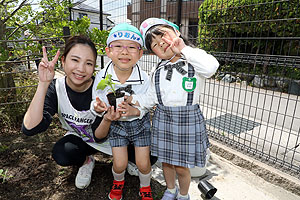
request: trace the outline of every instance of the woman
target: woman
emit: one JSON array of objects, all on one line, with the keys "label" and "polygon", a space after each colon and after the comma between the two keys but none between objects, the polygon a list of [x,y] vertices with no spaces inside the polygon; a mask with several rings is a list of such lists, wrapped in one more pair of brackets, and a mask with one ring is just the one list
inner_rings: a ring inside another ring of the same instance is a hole
[{"label": "woman", "polygon": [[29,107],[24,117],[22,128],[23,133],[29,136],[46,131],[52,120],[52,116],[57,113],[63,128],[68,130],[64,137],[57,141],[52,150],[52,157],[60,166],[73,166],[75,165],[80,167],[75,180],[76,187],[80,189],[86,188],[90,184],[92,172],[95,164],[93,154],[97,153],[100,149],[100,141],[96,141],[94,136],[96,132],[107,134],[112,120],[116,120],[120,118],[120,114],[113,109],[109,108],[106,114],[102,118],[94,116],[89,110],[92,99],[92,88],[94,81],[93,75],[96,63],[97,51],[93,43],[89,38],[82,36],[74,36],[69,39],[65,46],[65,49],[61,59],[62,66],[65,72],[65,77],[54,79],[55,72],[54,67],[59,58],[59,50],[52,61],[48,61],[47,55],[45,47],[43,47],[43,57],[38,67],[39,77],[38,87]]}]

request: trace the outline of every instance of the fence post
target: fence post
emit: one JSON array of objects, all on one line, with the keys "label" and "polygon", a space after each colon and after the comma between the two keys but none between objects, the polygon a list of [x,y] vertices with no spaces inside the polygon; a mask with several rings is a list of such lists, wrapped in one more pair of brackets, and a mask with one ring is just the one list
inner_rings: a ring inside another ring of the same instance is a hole
[{"label": "fence post", "polygon": [[68,27],[63,27],[63,34],[65,38],[65,44],[67,42],[70,36],[70,28]]},{"label": "fence post", "polygon": [[69,21],[72,21],[72,11],[71,0],[69,0]]},{"label": "fence post", "polygon": [[[103,28],[103,9],[102,0],[99,0],[99,11],[100,17],[99,15],[100,25],[100,29],[102,32]],[[101,58],[101,69],[105,68],[104,67],[104,58],[102,54],[100,58]]]},{"label": "fence post", "polygon": [[178,0],[177,3],[177,18],[176,22],[177,20],[177,24],[178,26],[180,31],[181,24],[181,20],[182,10],[182,0]]}]

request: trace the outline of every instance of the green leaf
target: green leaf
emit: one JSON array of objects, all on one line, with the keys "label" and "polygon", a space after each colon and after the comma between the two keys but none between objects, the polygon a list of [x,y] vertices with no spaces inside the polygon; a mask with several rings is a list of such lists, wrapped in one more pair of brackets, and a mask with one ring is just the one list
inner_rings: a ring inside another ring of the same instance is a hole
[{"label": "green leaf", "polygon": [[103,78],[99,83],[98,82],[97,89],[104,90],[107,86],[109,87],[109,91],[112,91],[115,95],[115,83],[113,83],[112,78],[111,80],[112,76],[111,74],[107,74],[104,80]]},{"label": "green leaf", "polygon": [[107,84],[105,79],[104,79],[100,81],[97,86],[97,90],[100,90],[98,89],[103,90],[106,88]]}]

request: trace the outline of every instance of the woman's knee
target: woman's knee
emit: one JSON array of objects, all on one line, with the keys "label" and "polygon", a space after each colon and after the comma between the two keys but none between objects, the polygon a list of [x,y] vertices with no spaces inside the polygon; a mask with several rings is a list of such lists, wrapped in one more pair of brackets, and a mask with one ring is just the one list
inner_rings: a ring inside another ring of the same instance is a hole
[{"label": "woman's knee", "polygon": [[74,164],[72,163],[70,163],[72,162],[68,159],[69,158],[61,154],[57,153],[52,153],[52,157],[58,165],[63,166],[70,166]]},{"label": "woman's knee", "polygon": [[86,157],[83,153],[84,152],[78,152],[78,150],[77,146],[72,143],[68,142],[57,142],[54,146],[52,150],[52,156],[58,165],[63,166],[71,166],[76,165],[81,166],[84,161]]}]

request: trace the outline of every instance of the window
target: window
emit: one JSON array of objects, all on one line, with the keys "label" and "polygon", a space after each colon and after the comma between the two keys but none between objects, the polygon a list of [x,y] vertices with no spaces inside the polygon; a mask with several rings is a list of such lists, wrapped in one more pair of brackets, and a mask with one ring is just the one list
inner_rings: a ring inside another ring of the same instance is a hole
[{"label": "window", "polygon": [[79,19],[83,18],[85,16],[89,16],[85,13],[79,13]]}]

